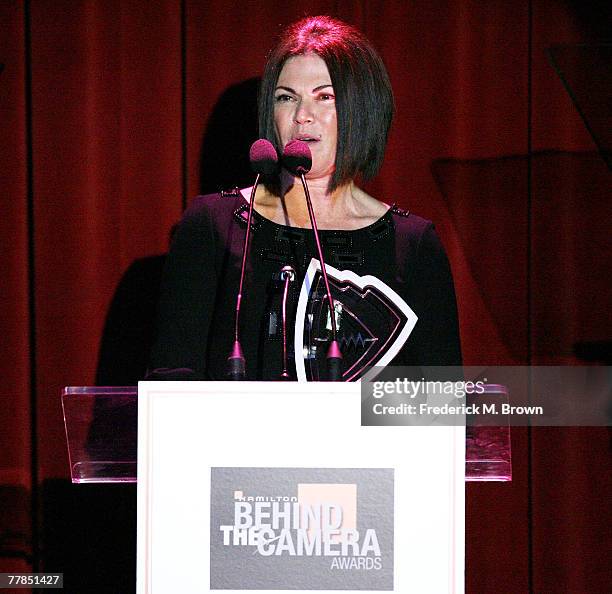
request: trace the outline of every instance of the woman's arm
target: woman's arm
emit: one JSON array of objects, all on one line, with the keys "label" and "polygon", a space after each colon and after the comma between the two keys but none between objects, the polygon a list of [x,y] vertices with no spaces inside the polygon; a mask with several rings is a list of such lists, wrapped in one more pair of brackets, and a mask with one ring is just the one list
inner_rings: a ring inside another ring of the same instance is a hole
[{"label": "woman's arm", "polygon": [[453,366],[462,364],[458,317],[454,285],[449,262],[444,249],[434,229],[433,224],[429,223],[423,232],[417,247],[413,273],[411,275],[411,299],[409,303],[419,318],[411,335],[408,340],[408,364],[426,366]]},{"label": "woman's arm", "polygon": [[215,261],[215,235],[205,200],[199,198],[186,212],[173,239],[164,272],[159,306],[157,339],[152,351],[147,379],[205,379],[208,335],[213,312],[217,283],[217,273]]}]

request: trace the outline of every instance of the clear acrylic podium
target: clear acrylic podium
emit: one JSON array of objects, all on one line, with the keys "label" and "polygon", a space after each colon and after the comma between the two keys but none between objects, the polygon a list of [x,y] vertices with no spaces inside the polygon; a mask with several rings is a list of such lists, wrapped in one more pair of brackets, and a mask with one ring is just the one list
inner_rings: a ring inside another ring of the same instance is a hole
[{"label": "clear acrylic podium", "polygon": [[[137,481],[137,405],[138,387],[65,387],[62,393],[62,403],[69,458],[72,483],[132,483]],[[466,440],[466,458],[465,481],[512,481],[510,430],[508,426],[467,427]]]}]

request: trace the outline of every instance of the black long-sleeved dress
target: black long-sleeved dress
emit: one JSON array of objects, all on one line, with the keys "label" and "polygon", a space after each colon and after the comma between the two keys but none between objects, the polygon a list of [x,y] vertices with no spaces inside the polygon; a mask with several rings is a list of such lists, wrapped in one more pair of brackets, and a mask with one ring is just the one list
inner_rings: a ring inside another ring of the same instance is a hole
[{"label": "black long-sleeved dress", "polygon": [[[320,230],[334,298],[341,304],[335,309],[339,337],[344,358],[344,380],[359,379],[364,366],[384,363],[413,366],[462,364],[455,294],[448,259],[431,223],[394,206],[376,222],[355,231]],[[247,202],[238,191],[198,197],[187,210],[175,236],[166,265],[159,311],[158,336],[149,367],[153,377],[177,377],[197,379],[226,379],[227,359],[233,342],[234,314],[246,225]],[[297,275],[289,287],[287,337],[291,377],[298,379],[325,379],[324,354],[329,336],[330,319],[319,276],[312,278],[318,259],[312,230],[278,225],[255,212],[242,302],[240,338],[247,362],[246,380],[277,380],[283,365],[283,340],[281,310],[283,286],[279,273],[282,267],[291,264]],[[414,322],[412,311],[418,320],[406,340],[404,330]],[[294,344],[296,330],[301,340]],[[179,374],[167,371],[183,369]],[[302,294],[302,307],[297,305]]]}]

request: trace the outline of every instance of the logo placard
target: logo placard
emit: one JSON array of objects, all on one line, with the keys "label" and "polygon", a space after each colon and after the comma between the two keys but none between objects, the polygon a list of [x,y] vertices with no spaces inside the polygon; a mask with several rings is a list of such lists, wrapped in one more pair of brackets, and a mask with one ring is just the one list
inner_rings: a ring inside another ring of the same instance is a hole
[{"label": "logo placard", "polygon": [[225,468],[213,467],[211,473],[210,589],[274,590],[287,589],[321,590],[393,590],[394,506],[394,469],[316,468]]}]

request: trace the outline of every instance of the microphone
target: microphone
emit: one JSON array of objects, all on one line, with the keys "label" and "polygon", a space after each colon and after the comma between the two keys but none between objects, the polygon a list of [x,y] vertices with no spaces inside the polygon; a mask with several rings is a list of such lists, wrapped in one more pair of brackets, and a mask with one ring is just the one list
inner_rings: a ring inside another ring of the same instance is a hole
[{"label": "microphone", "polygon": [[233,345],[227,360],[227,377],[232,380],[243,380],[245,376],[246,362],[239,339],[239,324],[242,295],[246,266],[246,262],[249,246],[252,218],[256,190],[259,184],[261,175],[272,175],[278,169],[278,154],[273,145],[268,140],[260,139],[252,144],[249,153],[251,168],[257,174],[250,196],[249,207],[242,259],[239,287],[236,301]]},{"label": "microphone", "polygon": [[312,167],[312,157],[310,149],[306,142],[295,139],[288,142],[284,149],[282,157],[283,164],[288,171],[301,179],[305,194],[310,220],[314,235],[328,302],[329,306],[332,331],[332,339],[327,354],[328,377],[330,381],[340,381],[342,376],[342,356],[339,344],[337,340],[337,332],[334,302],[330,288],[314,211],[305,177]]},{"label": "microphone", "polygon": [[295,280],[295,271],[291,266],[287,265],[282,268],[280,275],[280,277],[284,284],[282,303],[282,327],[283,349],[283,370],[280,377],[281,380],[290,380],[290,376],[288,370],[287,339],[286,324],[287,318],[286,311],[289,283]]},{"label": "microphone", "polygon": [[299,177],[309,172],[312,167],[312,157],[310,148],[307,143],[296,139],[288,142],[285,147],[283,152],[282,159],[284,167],[294,175]]},{"label": "microphone", "polygon": [[278,168],[278,154],[272,143],[264,139],[259,139],[252,144],[249,153],[249,157],[252,170],[258,175],[271,175],[277,172]]}]

